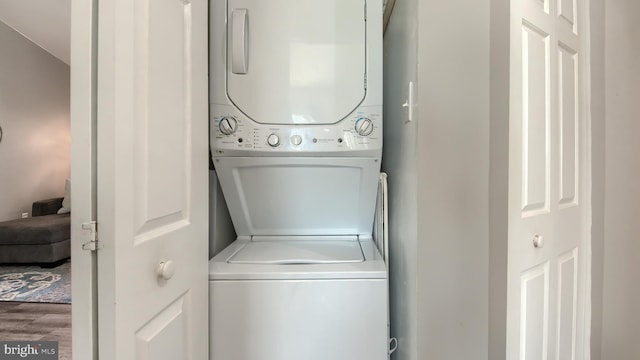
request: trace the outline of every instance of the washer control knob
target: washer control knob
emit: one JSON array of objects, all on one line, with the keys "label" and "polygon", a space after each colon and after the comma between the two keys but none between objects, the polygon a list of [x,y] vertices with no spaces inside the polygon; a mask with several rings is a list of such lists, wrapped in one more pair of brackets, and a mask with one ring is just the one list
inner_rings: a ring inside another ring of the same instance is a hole
[{"label": "washer control knob", "polygon": [[237,121],[234,117],[224,117],[220,120],[219,124],[219,128],[221,132],[225,135],[230,135],[236,132],[238,126]]},{"label": "washer control knob", "polygon": [[273,133],[269,135],[267,139],[267,143],[272,147],[276,147],[280,144],[280,140],[277,134],[273,134]]},{"label": "washer control knob", "polygon": [[291,136],[290,140],[293,145],[300,145],[302,142],[302,137],[299,135],[295,135]]},{"label": "washer control knob", "polygon": [[357,134],[361,136],[369,136],[373,131],[374,126],[373,125],[373,121],[368,118],[364,117],[358,119],[355,124],[355,129]]}]

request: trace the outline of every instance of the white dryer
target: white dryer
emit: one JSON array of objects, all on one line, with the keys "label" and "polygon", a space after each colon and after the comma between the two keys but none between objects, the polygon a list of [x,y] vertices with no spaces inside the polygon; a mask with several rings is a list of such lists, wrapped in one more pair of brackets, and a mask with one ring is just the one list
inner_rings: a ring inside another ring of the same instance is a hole
[{"label": "white dryer", "polygon": [[388,352],[388,278],[384,261],[371,239],[382,148],[382,0],[212,0],[210,4],[210,95],[211,147],[214,163],[238,238],[210,261],[210,352],[212,360],[385,360]]}]

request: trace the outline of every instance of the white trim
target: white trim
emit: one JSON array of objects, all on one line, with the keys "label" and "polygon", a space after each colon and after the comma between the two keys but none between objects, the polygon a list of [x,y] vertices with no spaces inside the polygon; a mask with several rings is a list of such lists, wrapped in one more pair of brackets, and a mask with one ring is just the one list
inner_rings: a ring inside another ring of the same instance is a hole
[{"label": "white trim", "polygon": [[97,24],[96,23],[97,1],[73,0],[71,11],[71,66],[70,70],[71,98],[70,102],[71,120],[71,190],[74,195],[71,199],[73,211],[71,215],[71,255],[73,260],[72,273],[72,356],[76,359],[97,360],[97,273],[95,252],[83,251],[82,245],[87,235],[81,224],[96,220],[95,133],[96,118],[95,109],[96,78],[95,73]]},{"label": "white trim", "polygon": [[582,106],[582,111],[584,112],[585,144],[585,175],[586,173],[584,199],[586,208],[585,233],[585,265],[584,291],[585,295],[584,302],[584,314],[582,334],[583,354],[583,360],[589,360],[591,357],[590,348],[592,308],[591,300],[592,292],[592,226],[593,222],[592,205],[592,180],[593,176],[592,171],[592,138],[591,95],[591,41],[590,1],[584,0],[582,6],[583,10],[579,16],[579,20],[584,32],[581,40],[583,65],[581,68],[583,85],[580,89],[583,93],[584,102]]}]

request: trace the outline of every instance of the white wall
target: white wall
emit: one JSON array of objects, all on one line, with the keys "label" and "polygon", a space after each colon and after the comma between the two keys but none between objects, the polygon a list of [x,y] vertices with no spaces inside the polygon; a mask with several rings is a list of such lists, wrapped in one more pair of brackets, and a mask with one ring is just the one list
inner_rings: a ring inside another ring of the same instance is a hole
[{"label": "white wall", "polygon": [[70,155],[69,88],[69,66],[40,48],[0,21],[0,124],[5,132],[0,147],[0,221],[18,218],[21,212],[31,211],[32,201],[64,195],[64,179],[69,177]]},{"label": "white wall", "polygon": [[605,55],[606,87],[606,133],[604,239],[604,265],[602,327],[602,359],[640,359],[640,343],[637,338],[640,331],[640,288],[637,281],[640,276],[640,222],[638,216],[640,160],[640,71],[640,29],[637,22],[640,17],[640,3],[636,0],[610,0],[605,2],[606,24]]}]

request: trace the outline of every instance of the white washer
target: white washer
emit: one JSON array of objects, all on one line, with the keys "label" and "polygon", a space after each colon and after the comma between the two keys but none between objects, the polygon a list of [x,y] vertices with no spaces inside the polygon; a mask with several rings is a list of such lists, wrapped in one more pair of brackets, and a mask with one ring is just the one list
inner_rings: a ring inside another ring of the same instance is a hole
[{"label": "white washer", "polygon": [[372,216],[366,215],[375,206],[378,166],[374,159],[333,158],[251,158],[222,158],[217,162],[222,186],[239,236],[235,241],[210,261],[210,355],[212,360],[326,360],[387,360],[388,336],[388,281],[385,263],[370,236]]},{"label": "white washer", "polygon": [[210,356],[212,360],[385,360],[388,354],[388,278],[384,261],[371,239],[382,148],[382,0],[212,0],[210,4],[210,95],[211,147],[214,164],[238,238],[210,261]]},{"label": "white washer", "polygon": [[210,347],[211,359],[258,360],[387,360],[388,331],[387,326],[387,277],[384,262],[370,240],[325,238],[292,240],[240,238],[210,262],[210,321]]}]

